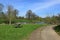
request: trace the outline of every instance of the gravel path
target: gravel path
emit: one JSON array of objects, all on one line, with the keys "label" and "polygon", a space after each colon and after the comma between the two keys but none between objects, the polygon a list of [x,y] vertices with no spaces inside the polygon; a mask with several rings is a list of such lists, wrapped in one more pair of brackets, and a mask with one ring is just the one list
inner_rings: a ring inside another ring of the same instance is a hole
[{"label": "gravel path", "polygon": [[43,28],[39,28],[33,32],[29,38],[29,40],[60,40],[60,36],[53,30],[54,25],[50,26],[44,27]]}]

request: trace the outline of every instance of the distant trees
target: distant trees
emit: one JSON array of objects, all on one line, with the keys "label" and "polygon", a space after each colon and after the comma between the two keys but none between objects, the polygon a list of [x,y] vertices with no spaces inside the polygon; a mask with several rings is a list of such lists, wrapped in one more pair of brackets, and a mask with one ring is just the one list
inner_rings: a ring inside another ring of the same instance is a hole
[{"label": "distant trees", "polygon": [[0,3],[0,13],[3,9],[4,5]]},{"label": "distant trees", "polygon": [[56,15],[58,16],[52,16],[51,19],[52,23],[55,24],[60,24],[60,15],[59,17],[60,14]]},{"label": "distant trees", "polygon": [[30,10],[28,10],[26,16],[26,18],[30,20],[32,15],[32,11]]},{"label": "distant trees", "polygon": [[0,22],[4,21],[2,22],[8,22],[9,24],[13,23],[11,22],[16,19],[18,14],[18,10],[13,8],[13,6],[9,5],[8,4],[7,11],[5,12],[3,12],[3,9],[4,5],[2,4],[0,4]]},{"label": "distant trees", "polygon": [[0,15],[1,20],[2,19],[6,19],[6,16],[4,12],[1,12]]},{"label": "distant trees", "polygon": [[42,20],[46,23],[53,24],[60,24],[60,14],[59,14],[56,16],[53,15],[52,17],[46,17]]},{"label": "distant trees", "polygon": [[34,13],[32,13],[31,18],[32,20],[36,20],[40,17],[38,16]]},{"label": "distant trees", "polygon": [[2,4],[0,4],[0,23],[5,23],[6,22],[10,24],[12,24],[12,22],[43,22],[51,24],[60,24],[60,14],[59,12],[58,16],[54,16],[50,17],[48,16],[44,18],[40,17],[33,12],[31,11],[33,10],[28,10],[26,14],[26,18],[24,17],[18,16],[19,11],[12,6],[13,5],[8,5],[7,9],[6,7],[7,11],[3,12],[4,5]]},{"label": "distant trees", "polygon": [[56,18],[59,24],[60,24],[60,14],[59,12],[57,17],[58,18]]},{"label": "distant trees", "polygon": [[3,13],[3,4],[0,4],[0,17],[2,17]]},{"label": "distant trees", "polygon": [[18,12],[20,12],[16,9],[14,9],[13,12],[14,19],[16,19],[18,15]]},{"label": "distant trees", "polygon": [[32,10],[28,10],[26,14],[26,18],[30,20],[35,20],[39,18],[39,16],[37,16],[34,12],[33,14]]},{"label": "distant trees", "polygon": [[5,15],[3,11],[4,5],[0,3],[0,22],[1,24],[3,20],[4,22],[5,16]]}]

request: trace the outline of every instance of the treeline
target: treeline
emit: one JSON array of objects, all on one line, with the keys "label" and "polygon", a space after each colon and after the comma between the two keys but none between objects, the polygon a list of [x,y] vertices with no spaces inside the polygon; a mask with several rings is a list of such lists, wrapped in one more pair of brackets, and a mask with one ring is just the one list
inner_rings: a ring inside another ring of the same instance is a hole
[{"label": "treeline", "polygon": [[56,16],[52,15],[54,16],[50,17],[49,16],[44,18],[44,22],[51,24],[60,24],[60,14],[59,14]]},{"label": "treeline", "polygon": [[[11,5],[8,5],[5,11],[4,9],[4,5],[2,4],[0,4],[0,24],[4,23],[9,24],[15,23],[18,22],[29,22],[33,23],[38,22],[42,22],[52,24],[59,24],[60,22],[60,13],[58,16],[54,16],[50,17],[49,16],[44,18],[40,17],[33,12],[31,11],[33,10],[28,10],[26,13],[25,17],[18,16],[19,13],[20,12]],[[4,10],[4,11],[3,12],[3,10]]]}]

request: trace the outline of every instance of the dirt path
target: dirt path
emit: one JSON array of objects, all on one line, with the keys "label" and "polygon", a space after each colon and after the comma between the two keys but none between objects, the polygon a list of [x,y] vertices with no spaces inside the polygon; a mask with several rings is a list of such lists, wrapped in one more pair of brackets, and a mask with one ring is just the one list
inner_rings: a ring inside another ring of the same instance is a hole
[{"label": "dirt path", "polygon": [[60,40],[60,36],[53,30],[53,26],[51,26],[47,27],[49,26],[41,28],[40,28],[34,31],[31,35],[29,39],[30,40]]}]

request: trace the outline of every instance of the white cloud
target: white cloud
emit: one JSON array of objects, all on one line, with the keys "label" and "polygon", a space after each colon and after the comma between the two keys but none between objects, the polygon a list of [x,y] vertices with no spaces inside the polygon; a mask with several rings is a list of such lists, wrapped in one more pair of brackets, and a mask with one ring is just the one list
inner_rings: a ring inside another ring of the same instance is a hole
[{"label": "white cloud", "polygon": [[53,0],[53,1],[41,3],[36,3],[29,6],[31,7],[28,7],[34,11],[34,12],[40,10],[47,8],[48,8],[57,4],[60,4],[60,0]]}]

